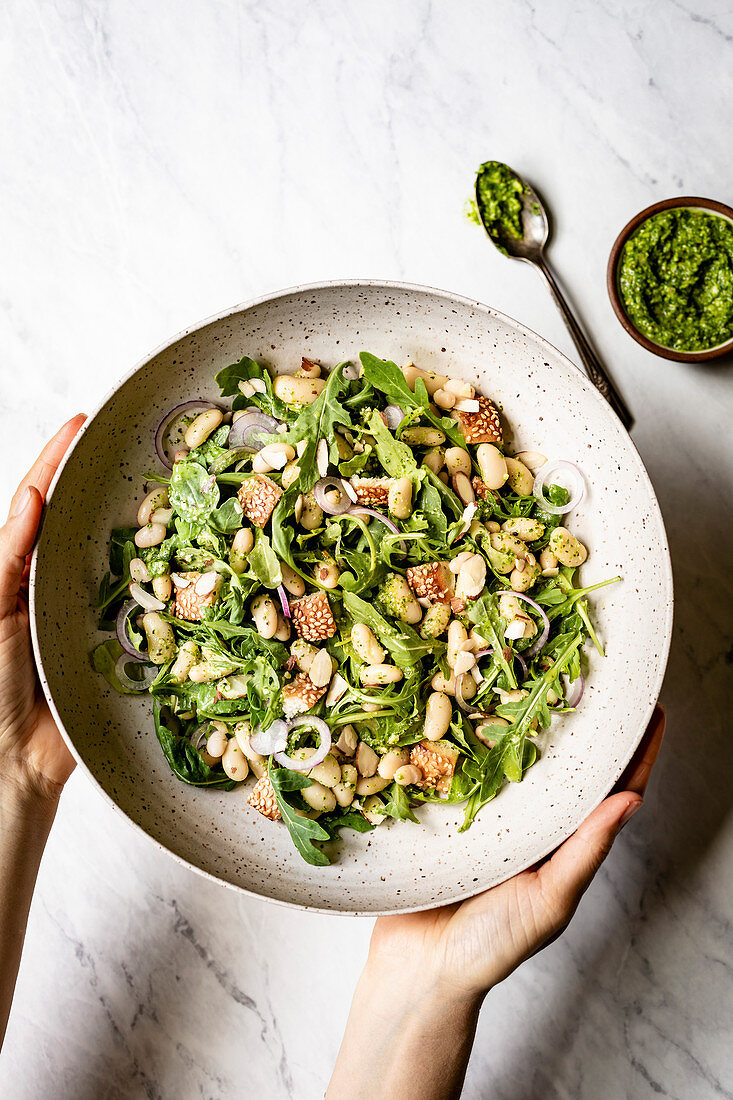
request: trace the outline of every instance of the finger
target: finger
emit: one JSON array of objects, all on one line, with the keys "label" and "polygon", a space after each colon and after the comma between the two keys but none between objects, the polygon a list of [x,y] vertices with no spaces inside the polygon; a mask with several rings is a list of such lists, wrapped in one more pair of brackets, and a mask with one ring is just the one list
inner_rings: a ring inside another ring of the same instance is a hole
[{"label": "finger", "polygon": [[78,414],[63,426],[45,446],[29,471],[21,482],[12,499],[9,514],[12,515],[22,499],[26,489],[31,486],[36,486],[43,500],[58,467],[66,451],[86,419],[86,414]]},{"label": "finger", "polygon": [[555,922],[554,932],[571,917],[582,896],[608,854],[619,831],[642,804],[641,796],[633,792],[623,792],[611,796],[598,806],[578,829],[538,871],[538,880],[542,895],[546,900]]},{"label": "finger", "polygon": [[617,791],[632,791],[643,796],[649,780],[651,772],[660,750],[664,734],[666,722],[666,715],[663,707],[657,703],[648,727],[642,740],[630,763],[614,788]]},{"label": "finger", "polygon": [[17,606],[17,599],[23,577],[27,557],[33,546],[43,508],[43,498],[36,486],[28,486],[16,504],[16,511],[0,530],[0,619],[12,614]]}]

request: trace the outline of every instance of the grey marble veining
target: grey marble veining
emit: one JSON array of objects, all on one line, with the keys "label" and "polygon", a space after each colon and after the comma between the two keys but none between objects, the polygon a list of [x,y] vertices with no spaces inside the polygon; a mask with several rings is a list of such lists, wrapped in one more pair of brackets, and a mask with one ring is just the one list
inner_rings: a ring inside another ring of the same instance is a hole
[{"label": "grey marble veining", "polygon": [[[269,288],[342,275],[397,277],[442,286],[489,301],[573,354],[560,320],[534,273],[502,259],[461,213],[477,163],[490,155],[509,161],[540,187],[556,218],[552,257],[638,419],[634,435],[658,491],[671,541],[678,592],[675,637],[663,698],[669,713],[668,740],[643,812],[624,833],[566,935],[490,994],[484,1007],[465,1091],[466,1100],[709,1100],[733,1096],[731,733],[731,581],[733,462],[731,363],[692,367],[656,360],[627,338],[612,315],[604,287],[606,257],[618,229],[640,207],[669,194],[698,193],[733,202],[730,173],[733,16],[712,0],[624,3],[345,2],[138,4],[10,1],[2,7],[0,228],[4,257],[0,306],[5,497],[45,437],[62,418],[94,405],[120,374],[162,339],[202,316]],[[42,869],[0,1075],[2,1098],[74,1100],[259,1096],[316,1100],[324,1090],[370,933],[370,922],[302,914],[231,895],[159,855],[76,775],[68,786]]]}]

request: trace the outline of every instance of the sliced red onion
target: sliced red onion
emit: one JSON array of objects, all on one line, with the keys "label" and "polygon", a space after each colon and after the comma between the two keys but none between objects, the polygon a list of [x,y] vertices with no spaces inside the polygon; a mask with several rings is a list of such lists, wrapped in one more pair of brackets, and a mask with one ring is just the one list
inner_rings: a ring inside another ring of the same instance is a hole
[{"label": "sliced red onion", "polygon": [[244,449],[251,453],[257,452],[266,445],[266,440],[262,439],[263,435],[279,434],[280,430],[279,422],[274,418],[261,412],[252,410],[246,412],[234,421],[230,430],[228,438],[228,445],[230,449]]},{"label": "sliced red onion", "polygon": [[387,427],[393,431],[397,428],[403,419],[405,414],[399,406],[390,403],[384,410],[382,414]]},{"label": "sliced red onion", "polygon": [[[564,515],[578,506],[585,496],[586,485],[584,477],[579,467],[567,460],[553,460],[544,464],[537,472],[533,486],[533,494],[542,510],[555,515]],[[570,497],[567,503],[563,505],[555,505],[547,500],[544,490],[551,477],[558,472],[564,472],[568,475],[571,482]]]},{"label": "sliced red onion", "polygon": [[510,594],[521,600],[523,600],[539,614],[543,622],[543,629],[536,640],[533,643],[525,652],[527,657],[532,658],[540,651],[546,642],[549,635],[550,627],[550,622],[544,610],[538,603],[522,592],[508,590],[504,590],[497,595]]},{"label": "sliced red onion", "polygon": [[[317,503],[326,514],[333,515],[342,515],[350,510],[353,502],[346,489],[342,479],[335,477],[322,477],[314,487],[314,496]],[[340,499],[335,505],[329,501],[326,494],[335,490],[340,494]]]},{"label": "sliced red onion", "polygon": [[[173,469],[173,463],[167,451],[165,440],[166,433],[174,422],[188,413],[197,414],[217,406],[214,402],[196,399],[179,404],[167,412],[159,422],[156,428],[154,438],[154,445],[156,453],[161,463],[169,469]],[[176,445],[171,445],[172,449],[177,450],[184,446],[183,437]]]},{"label": "sliced red onion", "polygon": [[115,633],[118,641],[129,658],[138,661],[144,661],[148,660],[147,655],[142,653],[134,646],[127,632],[127,622],[133,611],[137,611],[139,606],[136,600],[128,600],[120,609],[116,617],[115,624]]},{"label": "sliced red onion", "polygon": [[346,381],[354,381],[360,379],[362,370],[360,363],[349,363],[342,369],[342,378]]},{"label": "sliced red onion", "polygon": [[515,652],[513,655],[515,659],[519,662],[523,672],[523,679],[526,679],[528,672],[528,668],[525,660],[522,654]]},{"label": "sliced red onion", "polygon": [[137,604],[148,611],[160,611],[165,609],[166,604],[144,590],[138,582],[131,582],[129,586],[130,595]]},{"label": "sliced red onion", "polygon": [[286,619],[289,619],[291,616],[287,592],[282,584],[276,589],[281,603],[283,614]]},{"label": "sliced red onion", "polygon": [[[368,515],[382,522],[392,533],[400,535],[401,533],[400,528],[388,517],[377,510],[361,506],[355,506],[350,508],[349,514],[357,516],[362,515]],[[403,554],[407,553],[407,547],[405,542],[402,538],[400,544]]]},{"label": "sliced red onion", "polygon": [[577,679],[571,682],[569,676],[563,672],[561,678],[565,687],[565,705],[571,708],[576,708],[580,702],[583,696],[585,685],[585,681],[581,672]]},{"label": "sliced red onion", "polygon": [[189,737],[189,742],[196,751],[202,750],[205,746],[208,740],[210,724],[212,723],[208,720],[198,726]]},{"label": "sliced red onion", "polygon": [[304,714],[287,723],[289,731],[302,725],[309,725],[319,734],[320,742],[315,752],[306,760],[296,760],[289,756],[283,751],[276,751],[275,760],[281,765],[295,771],[302,772],[310,771],[324,760],[330,750],[332,742],[331,732],[326,722],[322,719]]},{"label": "sliced red onion", "polygon": [[459,706],[465,713],[476,713],[481,715],[488,716],[486,712],[477,707],[466,700],[463,693],[462,687],[464,679],[470,673],[463,673],[456,679],[455,696]]},{"label": "sliced red onion", "polygon": [[289,729],[288,723],[281,719],[276,719],[265,731],[259,727],[255,729],[250,738],[250,744],[253,750],[263,756],[268,756],[281,752],[286,748]]},{"label": "sliced red onion", "polygon": [[[122,686],[132,692],[141,693],[146,691],[158,674],[158,667],[150,664],[141,666],[140,661],[123,652],[115,664],[115,674]],[[127,665],[134,662],[134,668],[142,670],[143,674],[143,679],[131,679],[127,674],[126,669]]]}]

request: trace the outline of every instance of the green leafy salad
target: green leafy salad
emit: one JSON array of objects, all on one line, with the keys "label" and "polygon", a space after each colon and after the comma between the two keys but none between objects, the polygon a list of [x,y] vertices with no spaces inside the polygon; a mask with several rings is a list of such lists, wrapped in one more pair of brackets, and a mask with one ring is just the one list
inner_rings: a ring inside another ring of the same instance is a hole
[{"label": "green leafy salad", "polygon": [[581,651],[588,638],[602,651],[592,624],[588,595],[575,576],[588,551],[562,522],[584,496],[583,474],[572,464],[529,452],[507,455],[498,408],[466,382],[364,354],[327,372],[308,358],[295,373],[273,377],[266,367],[245,356],[216,375],[222,402],[194,400],[170,410],[158,426],[137,524],[111,532],[110,566],[99,595],[100,628],[112,635],[92,651],[92,665],[118,692],[152,694],[154,730],[170,768],[181,782],[229,791],[247,784],[244,810],[285,824],[302,858],[316,866],[331,861],[322,846],[345,828],[366,832],[390,818],[417,823],[423,802],[463,803],[465,830],[506,782],[519,782],[538,757],[537,737],[558,716],[577,707],[582,694]]}]

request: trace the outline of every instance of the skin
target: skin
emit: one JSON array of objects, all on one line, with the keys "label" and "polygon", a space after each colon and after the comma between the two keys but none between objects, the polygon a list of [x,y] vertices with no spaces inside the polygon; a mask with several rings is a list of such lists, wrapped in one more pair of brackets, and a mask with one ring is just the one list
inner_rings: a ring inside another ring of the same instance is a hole
[{"label": "skin", "polygon": [[[564,929],[621,828],[639,807],[662,740],[665,714],[658,707],[640,748],[619,787],[547,861],[468,901],[428,912],[381,918],[375,924],[368,960],[356,990],[343,1042],[327,1095],[329,1099],[388,1096],[393,1100],[443,1100],[460,1094],[481,1004],[488,991]],[[77,415],[49,442],[13,497],[8,519],[0,531],[0,1045],[4,1039],[37,871],[63,786],[75,764],[56,726],[38,684],[30,642],[26,587],[29,560],[47,491],[58,464],[85,418]]]},{"label": "skin", "polygon": [[666,717],[658,706],[637,754],[613,793],[548,860],[496,887],[465,902],[425,912],[378,918],[373,933],[367,963],[356,989],[342,1045],[327,1094],[328,1100],[389,1096],[391,1100],[442,1100],[460,1096],[481,1005],[489,990],[564,930],[622,827],[639,808],[662,740]]}]

